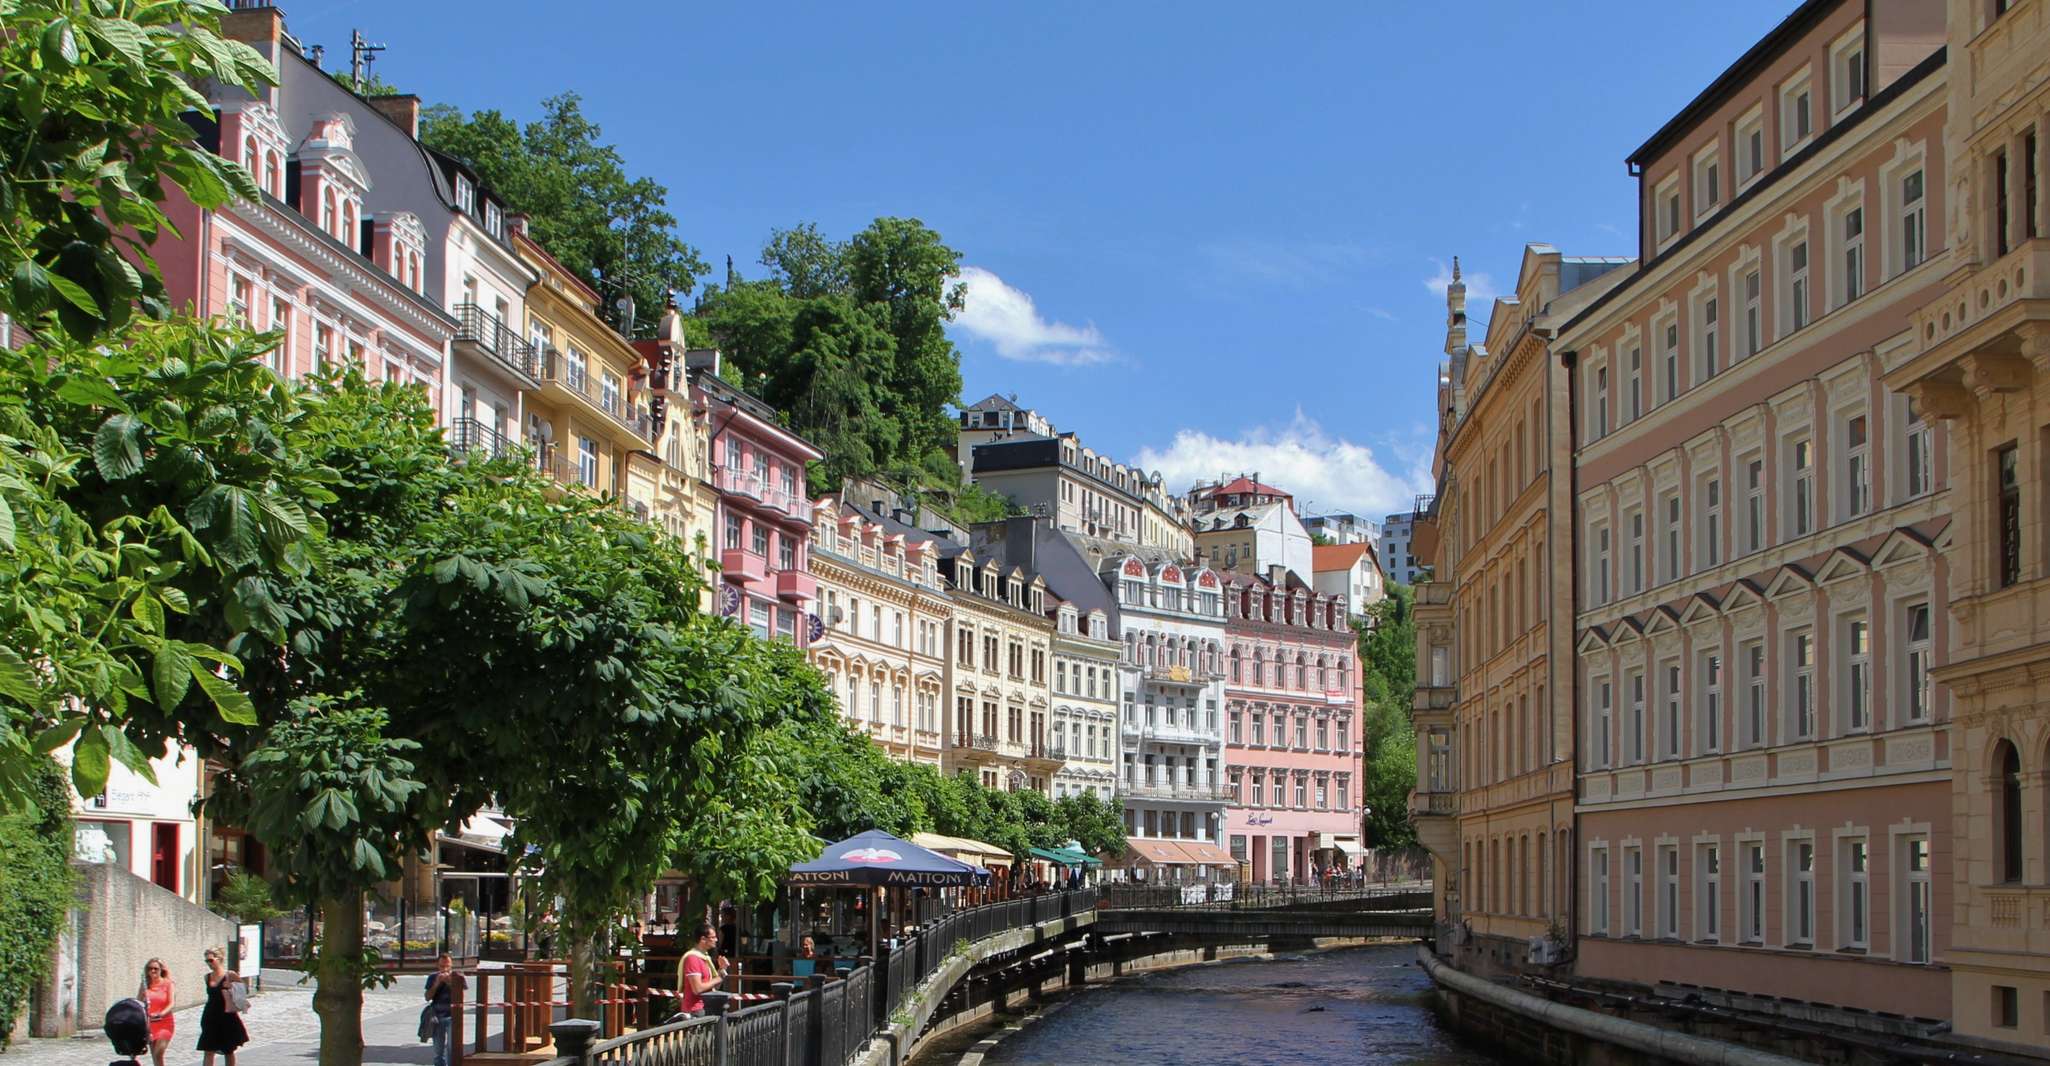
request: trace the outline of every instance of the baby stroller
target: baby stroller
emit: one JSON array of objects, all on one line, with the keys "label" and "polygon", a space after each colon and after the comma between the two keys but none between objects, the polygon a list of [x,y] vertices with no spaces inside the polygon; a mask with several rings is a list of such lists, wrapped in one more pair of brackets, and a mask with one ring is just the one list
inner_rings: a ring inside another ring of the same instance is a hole
[{"label": "baby stroller", "polygon": [[139,999],[127,998],[118,1001],[109,1008],[104,1019],[104,1030],[116,1054],[125,1057],[116,1061],[113,1066],[132,1065],[149,1050],[149,1025],[146,1007]]}]

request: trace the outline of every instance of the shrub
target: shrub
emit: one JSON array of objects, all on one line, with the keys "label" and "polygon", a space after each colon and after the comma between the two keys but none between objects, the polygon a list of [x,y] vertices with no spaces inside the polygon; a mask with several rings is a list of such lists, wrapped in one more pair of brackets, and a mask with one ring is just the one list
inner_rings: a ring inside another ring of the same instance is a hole
[{"label": "shrub", "polygon": [[269,881],[245,871],[238,871],[231,876],[209,904],[212,910],[241,924],[259,923],[284,913],[277,903]]},{"label": "shrub", "polygon": [[73,902],[73,872],[69,864],[73,832],[69,813],[70,791],[64,775],[54,762],[44,762],[32,780],[34,807],[0,815],[0,1049],[4,1049],[36,985],[47,977],[55,940]]}]

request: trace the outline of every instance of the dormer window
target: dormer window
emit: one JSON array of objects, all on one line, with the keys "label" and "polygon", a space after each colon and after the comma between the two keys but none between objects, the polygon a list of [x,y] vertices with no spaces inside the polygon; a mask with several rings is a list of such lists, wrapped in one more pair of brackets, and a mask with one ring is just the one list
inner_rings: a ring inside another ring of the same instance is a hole
[{"label": "dormer window", "polygon": [[1656,186],[1653,197],[1654,227],[1656,239],[1660,247],[1673,240],[1681,230],[1682,220],[1679,177],[1672,174]]},{"label": "dormer window", "polygon": [[495,202],[487,200],[485,208],[485,227],[492,236],[502,238],[504,237],[504,222],[501,207]]},{"label": "dormer window", "polygon": [[458,174],[455,180],[455,196],[458,209],[465,213],[475,216],[475,188],[465,176]]}]

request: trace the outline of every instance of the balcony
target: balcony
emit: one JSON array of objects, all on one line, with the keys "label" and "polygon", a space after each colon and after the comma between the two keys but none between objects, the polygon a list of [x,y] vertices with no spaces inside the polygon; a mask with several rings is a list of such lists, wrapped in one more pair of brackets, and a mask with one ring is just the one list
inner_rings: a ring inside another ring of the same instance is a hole
[{"label": "balcony", "polygon": [[727,578],[751,585],[766,581],[769,573],[766,556],[744,549],[730,548],[723,551],[720,558],[722,574]]},{"label": "balcony", "polygon": [[480,453],[491,459],[508,458],[518,453],[519,445],[517,441],[501,432],[497,428],[474,418],[461,418],[453,421],[446,438],[451,452],[460,455]]},{"label": "balcony", "polygon": [[1449,791],[1431,792],[1413,791],[1409,797],[1409,810],[1413,818],[1436,817],[1452,817],[1458,814],[1457,794]]},{"label": "balcony", "polygon": [[1199,670],[1190,666],[1153,663],[1145,666],[1142,671],[1146,679],[1155,683],[1200,686],[1208,682],[1214,671]]},{"label": "balcony", "polygon": [[1228,786],[1205,784],[1156,784],[1129,784],[1121,787],[1122,794],[1131,798],[1161,801],[1208,803],[1233,803],[1236,798]]},{"label": "balcony", "polygon": [[455,310],[459,325],[454,339],[456,350],[460,352],[467,348],[519,376],[528,387],[539,386],[539,369],[533,346],[497,316],[470,302],[456,304]]},{"label": "balcony", "polygon": [[561,485],[596,493],[610,492],[612,487],[602,484],[596,456],[591,456],[588,464],[583,461],[585,457],[551,444],[543,446],[538,455],[538,467]]},{"label": "balcony", "polygon": [[1184,744],[1211,748],[1220,747],[1222,743],[1220,737],[1196,728],[1177,725],[1147,725],[1126,722],[1121,724],[1122,735],[1128,739],[1165,744]]},{"label": "balcony", "polygon": [[803,570],[785,569],[776,573],[776,589],[778,597],[787,601],[801,602],[817,599],[817,581],[811,574]]},{"label": "balcony", "polygon": [[718,465],[713,472],[713,485],[719,492],[742,496],[761,501],[764,497],[764,487],[761,478],[749,470]]},{"label": "balcony", "polygon": [[787,491],[780,486],[769,483],[757,471],[721,466],[713,468],[713,485],[722,493],[741,496],[758,502],[770,509],[807,522],[810,518],[807,499],[794,489]]},{"label": "balcony", "polygon": [[585,364],[571,361],[566,355],[552,347],[545,347],[538,361],[543,395],[558,402],[567,400],[600,417],[604,423],[628,435],[623,442],[635,448],[648,448],[654,439],[652,420],[647,413],[634,410],[626,403],[624,377],[615,378],[608,384],[602,371],[594,371]]},{"label": "balcony", "polygon": [[1452,686],[1433,686],[1420,684],[1413,690],[1412,715],[1450,711],[1456,701],[1456,688]]}]

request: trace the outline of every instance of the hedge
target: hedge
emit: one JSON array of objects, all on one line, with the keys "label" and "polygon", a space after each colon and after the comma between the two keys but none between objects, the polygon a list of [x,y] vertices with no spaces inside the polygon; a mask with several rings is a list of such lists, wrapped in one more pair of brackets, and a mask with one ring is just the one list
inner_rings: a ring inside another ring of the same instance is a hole
[{"label": "hedge", "polygon": [[70,790],[63,772],[52,761],[35,780],[35,809],[0,814],[0,1050],[5,1048],[36,987],[48,974],[56,939],[73,901],[73,872],[69,864],[73,835],[70,816]]}]

